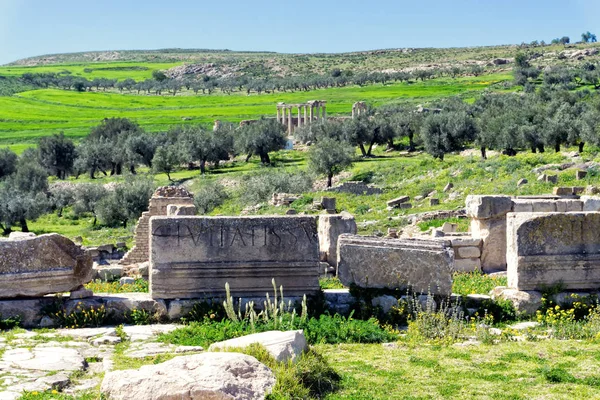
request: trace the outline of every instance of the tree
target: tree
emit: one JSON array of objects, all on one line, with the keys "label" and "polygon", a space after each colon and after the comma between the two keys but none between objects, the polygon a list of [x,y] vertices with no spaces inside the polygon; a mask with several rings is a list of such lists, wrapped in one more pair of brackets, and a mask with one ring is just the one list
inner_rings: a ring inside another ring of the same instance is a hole
[{"label": "tree", "polygon": [[470,67],[470,73],[474,76],[476,77],[484,73],[484,68],[481,66],[476,64]]},{"label": "tree", "polygon": [[131,176],[127,178],[125,182],[116,186],[114,190],[100,200],[96,205],[98,217],[104,225],[115,227],[120,225],[126,228],[128,221],[139,219],[142,212],[148,210],[149,199],[153,192],[153,184],[151,179]]},{"label": "tree", "polygon": [[237,147],[241,153],[248,154],[247,160],[254,154],[259,156],[262,163],[266,165],[270,164],[269,152],[280,150],[286,147],[287,141],[285,133],[285,127],[280,123],[274,119],[263,119],[256,122],[241,127],[239,135],[236,137],[237,141]]},{"label": "tree", "polygon": [[70,185],[55,185],[50,187],[49,191],[52,208],[58,211],[58,216],[62,218],[63,209],[68,206],[73,205],[74,201],[75,193],[75,188]]},{"label": "tree", "polygon": [[159,82],[162,82],[168,79],[168,78],[165,73],[159,70],[154,70],[152,73],[152,75],[153,79]]},{"label": "tree", "polygon": [[169,181],[172,181],[170,174],[180,163],[181,157],[177,147],[174,145],[170,145],[165,147],[159,147],[156,151],[152,163],[153,167],[152,168],[155,173],[166,173]]},{"label": "tree", "polygon": [[217,207],[223,204],[228,197],[228,195],[223,185],[216,181],[206,181],[199,189],[194,192],[194,204],[199,214],[208,214]]},{"label": "tree", "polygon": [[559,41],[560,44],[565,45],[570,43],[570,38],[568,36],[564,36],[560,38]]},{"label": "tree", "polygon": [[48,170],[50,174],[54,175],[60,179],[65,179],[68,173],[72,171],[76,155],[74,143],[61,132],[59,135],[55,134],[51,136],[41,138],[38,147],[38,155],[40,164]]},{"label": "tree", "polygon": [[309,151],[309,168],[317,174],[323,174],[327,176],[327,187],[331,187],[333,176],[352,164],[354,156],[354,148],[349,144],[330,138],[324,138],[311,147]]},{"label": "tree", "polygon": [[15,172],[17,164],[17,155],[7,147],[0,149],[0,179],[1,179]]},{"label": "tree", "polygon": [[76,148],[77,153],[77,157],[74,163],[74,168],[77,174],[88,171],[90,179],[95,179],[95,173],[99,171],[103,173],[106,177],[106,170],[111,168],[112,164],[112,159],[111,154],[114,150],[113,145],[106,139],[98,139],[96,140],[86,140]]},{"label": "tree", "polygon": [[586,43],[591,42],[597,42],[597,40],[596,35],[591,33],[588,31],[581,34],[582,42]]},{"label": "tree", "polygon": [[90,213],[94,215],[93,225],[96,225],[97,221],[97,206],[101,199],[107,196],[108,192],[103,185],[84,183],[76,185],[73,195],[73,210],[75,215],[79,216],[85,213]]},{"label": "tree", "polygon": [[428,115],[425,119],[421,128],[421,137],[425,146],[425,150],[435,158],[443,159],[446,153],[462,149],[465,143],[474,140],[477,132],[474,120],[463,111],[449,111],[451,112],[433,113]]},{"label": "tree", "polygon": [[105,118],[101,124],[93,128],[91,132],[85,141],[86,145],[90,143],[96,142],[104,140],[114,148],[105,157],[110,158],[111,168],[111,175],[121,175],[123,164],[130,161],[127,158],[128,152],[116,150],[125,148],[125,143],[130,135],[135,135],[142,134],[143,131],[138,124],[126,118]]}]

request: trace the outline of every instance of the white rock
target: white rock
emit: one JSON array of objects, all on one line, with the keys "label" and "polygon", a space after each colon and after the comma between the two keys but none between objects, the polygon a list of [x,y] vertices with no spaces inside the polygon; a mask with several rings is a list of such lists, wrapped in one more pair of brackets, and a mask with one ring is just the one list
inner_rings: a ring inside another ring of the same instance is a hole
[{"label": "white rock", "polygon": [[18,368],[33,370],[50,371],[70,371],[83,370],[85,366],[85,360],[76,349],[59,347],[37,347],[32,350],[21,348],[6,351],[3,356],[3,360]]},{"label": "white rock", "polygon": [[160,364],[144,366],[137,370],[116,371],[107,373],[101,385],[101,392],[112,400],[138,400],[142,399],[165,400],[177,399],[182,400],[208,399],[221,400],[255,400],[264,399],[265,395],[270,392],[276,381],[271,370],[251,356],[238,353],[217,352],[178,357]]},{"label": "white rock", "polygon": [[239,348],[244,348],[252,344],[257,343],[263,345],[274,358],[278,361],[286,362],[290,360],[294,361],[304,351],[308,349],[308,345],[301,329],[294,331],[269,331],[245,336],[224,341],[212,344],[209,348],[210,352],[218,349]]}]

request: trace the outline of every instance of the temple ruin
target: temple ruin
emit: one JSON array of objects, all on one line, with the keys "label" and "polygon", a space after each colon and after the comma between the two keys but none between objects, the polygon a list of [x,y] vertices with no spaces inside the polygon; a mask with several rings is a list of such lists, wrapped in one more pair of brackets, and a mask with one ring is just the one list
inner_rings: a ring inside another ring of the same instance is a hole
[{"label": "temple ruin", "polygon": [[[326,120],[326,100],[314,100],[301,104],[295,104],[277,103],[277,121],[287,126],[287,133],[292,134],[295,128],[309,124],[314,121]],[[293,109],[297,109],[297,117],[293,115],[296,114]]]}]

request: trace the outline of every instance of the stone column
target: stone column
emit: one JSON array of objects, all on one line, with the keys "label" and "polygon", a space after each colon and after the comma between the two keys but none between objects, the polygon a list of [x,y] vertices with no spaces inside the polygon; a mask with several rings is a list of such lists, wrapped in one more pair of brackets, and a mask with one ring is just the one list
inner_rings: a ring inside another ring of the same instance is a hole
[{"label": "stone column", "polygon": [[298,108],[297,113],[298,111],[298,118],[297,127],[301,127],[302,126],[301,113],[301,107],[303,107],[299,105]]},{"label": "stone column", "polygon": [[315,104],[309,104],[310,109],[309,116],[309,123],[312,123],[313,119],[314,105]]},{"label": "stone column", "polygon": [[283,124],[285,124],[286,113],[286,109],[285,107],[281,107],[281,120],[279,122]]},{"label": "stone column", "polygon": [[288,135],[291,135],[293,130],[292,125],[292,110],[291,105],[288,110]]},{"label": "stone column", "polygon": [[280,108],[281,107],[277,106],[277,121],[280,122],[281,122],[280,119]]},{"label": "stone column", "polygon": [[310,124],[309,123],[309,122],[307,118],[307,105],[303,105],[304,117],[304,125]]},{"label": "stone column", "polygon": [[316,115],[315,120],[318,122],[320,119],[320,104],[318,101],[315,106],[316,106]]},{"label": "stone column", "polygon": [[323,104],[322,109],[322,119],[325,120],[326,120],[326,104]]}]

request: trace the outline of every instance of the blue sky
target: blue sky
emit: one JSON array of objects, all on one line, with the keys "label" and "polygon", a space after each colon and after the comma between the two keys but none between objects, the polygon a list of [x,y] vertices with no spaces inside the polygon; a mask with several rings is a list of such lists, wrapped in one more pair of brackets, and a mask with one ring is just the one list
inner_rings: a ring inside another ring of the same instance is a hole
[{"label": "blue sky", "polygon": [[546,40],[565,35],[578,40],[582,32],[588,30],[600,36],[600,0],[544,0],[429,0],[425,1],[377,0],[316,1],[216,0],[144,0],[0,0],[0,64],[31,56],[53,53],[99,50],[167,48],[171,47],[246,50],[265,50],[292,53],[319,52],[334,52],[405,47],[447,47],[504,44]]}]

